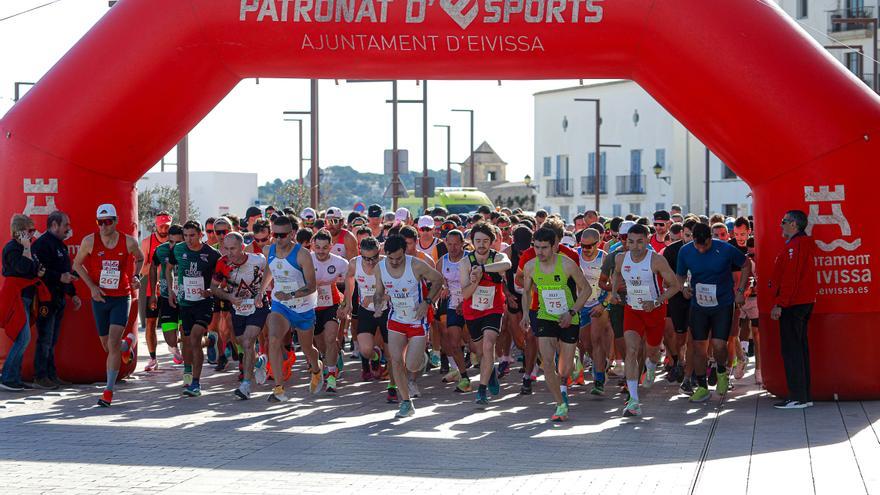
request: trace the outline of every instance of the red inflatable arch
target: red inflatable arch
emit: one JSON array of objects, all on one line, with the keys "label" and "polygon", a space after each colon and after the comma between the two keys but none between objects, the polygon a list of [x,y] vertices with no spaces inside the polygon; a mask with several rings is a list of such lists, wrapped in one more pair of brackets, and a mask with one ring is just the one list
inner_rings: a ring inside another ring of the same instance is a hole
[{"label": "red inflatable arch", "polygon": [[[880,100],[840,65],[770,0],[432,0],[126,0],[115,6],[0,122],[1,218],[26,210],[41,223],[53,205],[71,213],[78,239],[92,227],[96,204],[114,201],[129,232],[134,228],[135,181],[201,119],[243,78],[473,79],[628,78],[636,81],[753,187],[756,213],[759,271],[766,274],[782,242],[778,224],[786,209],[799,208],[810,211],[812,233],[820,242],[820,298],[811,327],[814,393],[817,398],[867,399],[880,397],[880,290],[871,277],[878,233],[858,226],[873,223],[874,166],[879,153]],[[68,314],[58,351],[61,375],[80,382],[104,379],[100,347],[87,310]],[[764,292],[760,298],[764,377],[770,392],[785,393],[776,324],[768,320],[769,302]]]}]

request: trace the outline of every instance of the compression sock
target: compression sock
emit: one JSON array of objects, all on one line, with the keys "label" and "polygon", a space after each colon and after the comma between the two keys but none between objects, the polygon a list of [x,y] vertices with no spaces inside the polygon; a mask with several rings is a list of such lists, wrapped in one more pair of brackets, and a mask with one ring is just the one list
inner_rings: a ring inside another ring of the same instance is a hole
[{"label": "compression sock", "polygon": [[106,390],[113,391],[116,381],[118,374],[118,370],[107,370],[107,382],[105,388]]},{"label": "compression sock", "polygon": [[637,402],[639,401],[638,394],[638,379],[632,380],[627,379],[627,384],[629,393],[631,398]]},{"label": "compression sock", "polygon": [[149,352],[150,358],[152,359],[156,359],[156,353],[154,350],[153,352]]}]

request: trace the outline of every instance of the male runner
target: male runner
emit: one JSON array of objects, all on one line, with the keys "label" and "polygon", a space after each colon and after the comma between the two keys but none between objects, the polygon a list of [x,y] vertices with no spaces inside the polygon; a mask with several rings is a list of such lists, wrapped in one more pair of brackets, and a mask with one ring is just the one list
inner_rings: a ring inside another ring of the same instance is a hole
[{"label": "male runner", "polygon": [[325,217],[326,229],[330,235],[333,242],[332,249],[332,253],[343,258],[348,261],[357,256],[357,241],[354,235],[344,228],[344,220],[342,212],[339,208],[331,207],[326,212]]},{"label": "male runner", "polygon": [[[150,359],[145,367],[145,371],[153,371],[160,367],[156,358],[157,338],[156,331],[159,308],[155,296],[155,284],[145,284],[144,293],[147,302],[146,307],[145,336]],[[152,265],[150,261],[153,257],[155,251],[159,245],[167,241],[169,234],[169,229],[172,222],[172,216],[166,211],[160,211],[155,218],[155,231],[141,242],[141,249],[146,261],[139,275],[141,280],[148,276]]]},{"label": "male runner", "polygon": [[663,210],[659,210],[654,212],[653,216],[655,233],[650,236],[649,242],[654,251],[658,253],[661,253],[669,243],[668,235],[669,227],[671,223],[671,217],[668,211]]},{"label": "male runner", "polygon": [[[424,369],[426,362],[426,340],[428,328],[428,311],[441,289],[443,281],[442,275],[426,263],[411,256],[405,254],[406,240],[398,235],[391,235],[383,246],[387,257],[379,262],[379,271],[376,275],[376,291],[374,295],[374,316],[379,319],[383,312],[381,308],[386,296],[390,297],[391,308],[388,318],[389,341],[388,345],[392,361],[392,372],[399,387],[402,401],[396,417],[406,417],[414,415],[414,409],[410,395],[407,372],[414,374]],[[430,284],[430,290],[425,298],[426,284]]]},{"label": "male runner", "polygon": [[490,248],[496,239],[495,230],[491,224],[479,222],[471,229],[470,237],[475,249],[459,264],[462,296],[462,310],[471,339],[471,352],[476,353],[480,360],[480,383],[477,393],[476,403],[481,406],[486,406],[489,402],[487,391],[496,397],[500,392],[500,385],[494,362],[496,342],[501,332],[501,320],[505,305],[502,274],[512,266],[507,256]]},{"label": "male runner", "polygon": [[204,359],[202,348],[202,339],[213,317],[214,299],[209,287],[218,261],[221,255],[216,249],[202,243],[201,225],[197,222],[190,220],[183,225],[184,242],[175,244],[168,262],[175,269],[166,271],[166,278],[169,287],[173,286],[176,277],[177,292],[169,291],[169,302],[172,307],[179,307],[179,314],[184,337],[183,341],[184,369],[183,380],[185,388],[183,394],[194,398],[201,395],[200,380]]},{"label": "male runner", "polygon": [[316,346],[323,355],[324,361],[327,365],[326,392],[335,394],[337,390],[339,347],[337,339],[340,323],[338,314],[339,306],[342,301],[342,295],[337,286],[338,282],[343,282],[350,263],[345,259],[331,252],[331,246],[332,238],[326,230],[322,230],[313,236],[311,249],[316,272],[317,294],[316,319],[314,333]]},{"label": "male runner", "polygon": [[[534,289],[539,305],[533,330],[537,336],[547,385],[558,406],[550,420],[558,422],[567,421],[569,407],[567,386],[559,379],[570,375],[578,337],[579,313],[591,295],[592,291],[579,266],[567,256],[558,252],[559,234],[550,228],[540,228],[534,235],[534,249],[536,257],[526,263],[523,270],[524,278],[523,305],[530,307]],[[527,328],[532,324],[530,316],[526,315],[522,319],[522,326]],[[572,279],[576,285],[577,299],[568,283]],[[553,365],[558,353],[558,368]]]},{"label": "male runner", "polygon": [[592,349],[594,384],[591,391],[591,395],[603,395],[607,362],[611,349],[613,333],[608,314],[604,306],[605,293],[600,291],[599,284],[601,273],[601,268],[607,253],[599,249],[600,235],[599,230],[588,228],[581,233],[579,253],[580,267],[591,289],[591,294],[580,314],[581,338],[585,349],[587,343],[582,340],[589,339]]},{"label": "male runner", "polygon": [[[684,293],[680,292],[669,299],[667,307],[667,317],[671,322],[674,334],[667,349],[667,353],[672,359],[672,367],[668,374],[668,380],[681,382],[681,391],[689,395],[693,393],[693,387],[690,377],[693,366],[693,350],[694,346],[692,342],[687,346],[687,353],[685,357],[680,354],[688,342],[688,332],[690,317],[690,301],[686,299]],[[682,247],[692,241],[692,229],[698,222],[690,217],[682,227],[682,239],[673,242],[664,249],[663,254],[670,267],[677,267],[679,253]],[[681,362],[687,363],[685,368]]]},{"label": "male runner", "polygon": [[452,357],[451,369],[443,378],[443,382],[448,383],[457,382],[455,391],[460,393],[472,391],[462,350],[462,330],[465,324],[462,305],[463,300],[462,287],[462,275],[460,266],[465,263],[464,240],[461,231],[454,229],[447,232],[445,241],[448,251],[437,263],[437,269],[442,275],[444,279],[444,288],[441,293],[438,310],[441,314],[443,338],[442,346],[446,354]]},{"label": "male runner", "polygon": [[296,331],[299,343],[310,367],[310,393],[317,394],[323,389],[322,365],[313,341],[313,333],[315,325],[315,307],[317,302],[315,266],[310,252],[294,241],[293,221],[288,216],[278,216],[273,222],[273,237],[275,241],[268,251],[268,266],[262,289],[263,293],[274,279],[275,284],[272,296],[271,313],[267,319],[270,339],[269,346],[269,356],[275,384],[273,392],[267,399],[271,402],[280,402],[288,400],[284,390],[284,374],[285,348],[289,341],[287,335],[292,329]]},{"label": "male runner", "polygon": [[378,240],[382,235],[383,231],[382,219],[383,215],[383,210],[381,206],[377,204],[374,204],[369,206],[367,211],[368,225],[372,233],[372,236]]},{"label": "male runner", "polygon": [[149,304],[158,308],[158,324],[162,331],[163,337],[172,355],[173,362],[178,365],[183,363],[183,358],[178,346],[179,317],[178,308],[172,308],[169,302],[169,291],[177,292],[176,283],[169,289],[166,272],[173,249],[176,244],[183,242],[183,230],[181,225],[175,224],[168,228],[168,240],[155,249],[152,257],[148,274],[148,282],[153,288],[153,294]]},{"label": "male runner", "polygon": [[[671,297],[680,291],[680,283],[664,258],[655,252],[648,249],[649,230],[643,225],[637,224],[628,229],[627,236],[627,251],[616,255],[614,276],[612,280],[612,301],[619,304],[620,298],[618,288],[624,283],[626,287],[626,303],[623,320],[624,336],[626,346],[625,369],[627,385],[630,396],[624,410],[624,417],[641,415],[641,407],[638,396],[638,383],[642,368],[639,357],[643,338],[646,345],[645,354],[646,378],[644,384],[646,388],[653,384],[659,359],[659,348],[664,335],[666,311],[664,305]],[[666,290],[661,291],[657,275],[661,276]]]},{"label": "male runner", "polygon": [[[742,252],[728,243],[713,239],[711,229],[702,223],[693,226],[693,242],[681,248],[678,257],[676,271],[682,283],[690,272],[690,281],[684,290],[685,296],[691,299],[690,320],[692,336],[695,343],[694,364],[698,385],[690,399],[691,402],[706,402],[710,397],[706,375],[707,363],[707,350],[705,342],[710,337],[717,368],[716,394],[723,395],[728,391],[729,381],[727,366],[728,360],[728,343],[734,316],[734,304],[743,305],[744,295],[751,273],[751,266]],[[734,266],[742,268],[742,275],[734,295],[734,279],[732,270]]]},{"label": "male runner", "polygon": [[227,254],[219,259],[213,278],[211,291],[216,298],[227,301],[232,308],[232,325],[235,336],[239,344],[243,349],[243,364],[244,376],[239,387],[234,393],[239,399],[246,400],[251,397],[251,390],[255,375],[255,344],[270,311],[268,300],[262,290],[263,279],[267,262],[262,254],[247,253],[244,249],[244,238],[240,233],[234,232],[226,236],[223,242]]},{"label": "male runner", "polygon": [[104,204],[98,207],[96,217],[99,231],[84,237],[74,260],[73,268],[90,290],[94,316],[100,341],[107,355],[106,361],[107,381],[98,405],[104,407],[110,407],[121,361],[128,365],[133,359],[133,347],[137,338],[135,334],[129,333],[123,339],[123,334],[128,324],[131,294],[140,288],[140,278],[136,274],[141,272],[144,259],[136,238],[117,231],[118,219],[115,207],[111,204]]}]

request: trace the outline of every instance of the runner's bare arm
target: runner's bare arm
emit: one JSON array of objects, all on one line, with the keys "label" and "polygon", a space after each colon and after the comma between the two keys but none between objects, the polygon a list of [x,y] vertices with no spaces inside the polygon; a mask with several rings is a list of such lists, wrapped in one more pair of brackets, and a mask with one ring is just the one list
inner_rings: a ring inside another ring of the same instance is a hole
[{"label": "runner's bare arm", "polygon": [[271,271],[270,266],[267,261],[264,267],[264,273],[263,280],[261,285],[259,294],[257,294],[257,299],[262,299],[267,293],[267,291],[273,279],[273,275]]},{"label": "runner's bare arm", "polygon": [[465,255],[459,263],[459,273],[461,282],[462,296],[463,300],[471,298],[479,285],[479,280],[475,284],[471,279],[471,272],[472,266],[468,257]]},{"label": "runner's bare arm", "polygon": [[177,295],[176,291],[172,290],[174,286],[173,280],[176,275],[175,273],[176,269],[176,262],[173,263],[170,261],[174,260],[173,251],[172,255],[169,259],[169,265],[166,269],[166,273],[165,273],[168,290],[169,298],[169,303],[171,307],[177,307]]},{"label": "runner's bare arm", "polygon": [[92,292],[96,290],[101,291],[90,277],[86,268],[83,263],[93,249],[94,241],[94,234],[90,234],[83,238],[79,249],[73,262],[73,269]]},{"label": "runner's bare arm", "polygon": [[300,249],[297,255],[297,261],[302,269],[304,274],[305,286],[294,292],[294,297],[303,297],[309,295],[317,290],[316,273],[312,257],[309,251],[304,249]]},{"label": "runner's bare arm", "polygon": [[579,265],[575,263],[567,257],[563,259],[563,267],[567,275],[575,281],[577,288],[577,296],[572,309],[577,312],[581,310],[592,295],[592,289]]},{"label": "runner's bare arm", "polygon": [[344,242],[346,251],[346,255],[345,257],[347,261],[350,261],[358,255],[358,251],[357,238],[351,232],[347,232],[345,236]]},{"label": "runner's bare arm", "polygon": [[530,327],[529,312],[531,305],[531,300],[533,292],[533,282],[532,275],[536,261],[536,259],[533,259],[526,263],[523,269],[518,271],[518,275],[521,274],[523,283],[523,291],[521,308],[523,308],[523,315],[521,324],[522,328],[527,329]]},{"label": "runner's bare arm", "polygon": [[350,262],[346,271],[344,279],[345,288],[342,301],[339,306],[337,314],[338,317],[343,317],[351,314],[353,303],[353,296],[355,280],[354,280],[356,268],[356,262]]},{"label": "runner's bare arm", "polygon": [[610,302],[620,304],[620,299],[619,292],[621,287],[625,285],[621,273],[621,268],[624,258],[624,253],[620,253],[615,256],[615,265],[611,280]]},{"label": "runner's bare arm", "polygon": [[384,284],[382,281],[381,271],[377,266],[374,270],[376,285],[376,289],[373,297],[374,317],[380,317],[382,313],[381,309],[386,296]]},{"label": "runner's bare arm", "polygon": [[660,295],[659,301],[662,303],[667,301],[681,291],[681,284],[678,278],[672,270],[668,262],[664,256],[653,256],[651,262],[653,271],[659,274],[663,279],[666,289],[663,294]]},{"label": "runner's bare arm", "polygon": [[486,272],[501,273],[505,272],[510,269],[512,265],[510,260],[504,253],[500,252],[496,255],[495,261],[493,263],[484,265],[482,269]]},{"label": "runner's bare arm", "polygon": [[432,301],[436,301],[437,296],[442,288],[443,282],[444,281],[442,275],[425,261],[417,260],[413,259],[413,271],[417,278],[430,284],[430,287],[428,296]]},{"label": "runner's bare arm", "polygon": [[158,275],[158,269],[154,262],[150,262],[147,277],[147,282],[152,289],[153,296],[151,297],[156,298],[159,292]]},{"label": "runner's bare arm", "polygon": [[[126,235],[125,237],[129,253],[135,257],[135,267],[134,274],[141,274],[143,269],[145,257],[139,246],[137,239],[132,236]],[[137,282],[132,284],[135,289],[139,288],[140,283],[139,278]]]}]

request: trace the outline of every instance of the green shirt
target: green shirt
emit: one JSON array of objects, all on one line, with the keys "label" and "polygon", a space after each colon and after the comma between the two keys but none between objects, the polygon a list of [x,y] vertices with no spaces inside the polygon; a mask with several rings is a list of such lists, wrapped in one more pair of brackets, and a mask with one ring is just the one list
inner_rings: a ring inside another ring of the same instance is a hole
[{"label": "green shirt", "polygon": [[[539,306],[537,318],[543,320],[559,322],[561,316],[573,308],[575,300],[568,285],[569,276],[564,272],[563,263],[564,255],[557,253],[554,269],[551,273],[542,273],[540,259],[535,258],[535,265],[532,278],[538,293]],[[571,325],[579,325],[579,314],[572,316]]]},{"label": "green shirt", "polygon": [[199,251],[192,251],[184,241],[176,244],[168,261],[176,269],[175,274],[178,285],[177,299],[180,306],[192,306],[204,300],[198,293],[198,289],[209,290],[216,265],[221,256],[217,250],[204,243]]},{"label": "green shirt", "polygon": [[166,268],[172,255],[172,250],[169,242],[165,242],[156,247],[151,261],[154,266],[158,267],[158,273],[160,292],[160,296],[167,299],[169,296],[166,275]]}]

